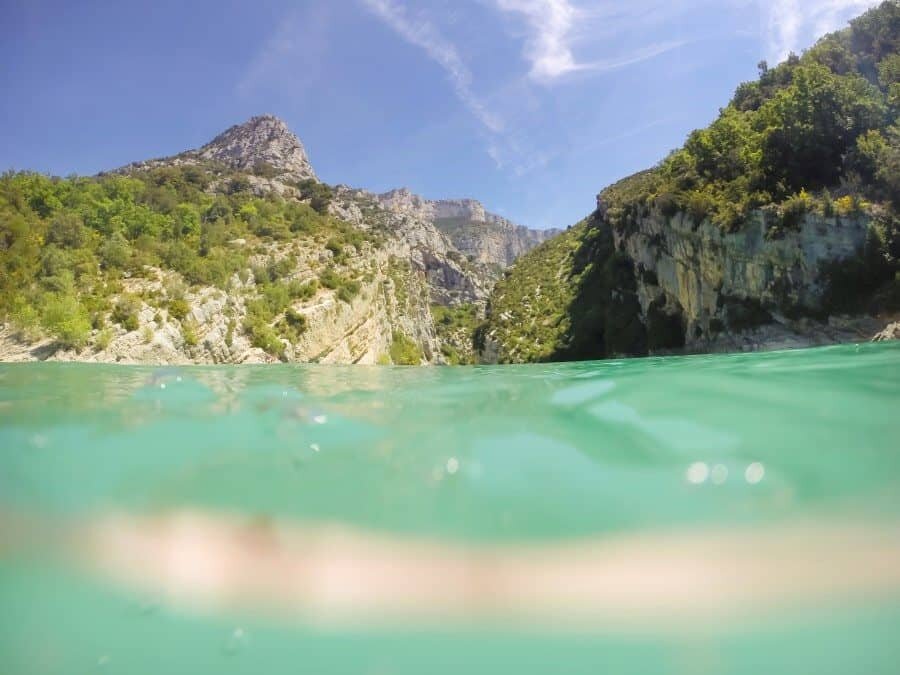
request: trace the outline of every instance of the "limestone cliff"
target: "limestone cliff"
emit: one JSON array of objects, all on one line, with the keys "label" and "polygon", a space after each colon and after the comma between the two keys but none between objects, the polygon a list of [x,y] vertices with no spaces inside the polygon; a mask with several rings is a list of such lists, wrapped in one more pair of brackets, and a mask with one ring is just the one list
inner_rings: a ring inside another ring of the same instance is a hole
[{"label": "limestone cliff", "polygon": [[[412,267],[421,272],[429,283],[431,300],[436,304],[445,305],[472,303],[483,305],[491,289],[494,272],[488,266],[467,260],[446,235],[437,228],[425,212],[417,209],[408,209],[367,191],[339,186],[336,192],[338,198],[332,208],[335,214],[364,228],[371,222],[390,232],[408,248]],[[422,199],[411,194],[416,201]]]},{"label": "limestone cliff", "polygon": [[650,335],[652,349],[683,348],[692,351],[811,345],[869,338],[882,324],[874,319],[851,321],[831,317],[827,302],[828,280],[824,271],[829,264],[850,261],[862,253],[872,226],[871,218],[861,214],[842,217],[805,214],[794,229],[773,234],[773,217],[764,211],[755,211],[737,232],[726,232],[706,219],[698,225],[688,214],[679,212],[668,218],[656,210],[639,219],[633,231],[614,234],[616,248],[634,264],[636,293],[642,318],[650,330],[667,322],[675,329],[672,338]]},{"label": "limestone cliff", "polygon": [[230,128],[196,151],[198,159],[218,161],[237,169],[251,170],[260,164],[267,164],[277,170],[286,172],[298,178],[316,178],[315,174],[302,144],[281,119],[271,115],[252,117],[248,122]]},{"label": "limestone cliff", "polygon": [[479,201],[471,199],[437,200],[427,200],[403,188],[377,195],[380,203],[390,210],[409,215],[417,219],[430,222],[448,237],[454,247],[473,262],[503,268],[508,267],[521,255],[560,232],[555,229],[537,230],[516,224],[499,215],[488,212]]},{"label": "limestone cliff", "polygon": [[[488,319],[479,330],[480,358],[486,362],[512,362],[668,353],[734,351],[812,346],[871,339],[896,317],[896,312],[872,311],[872,288],[861,287],[853,275],[867,266],[866,255],[879,231],[879,212],[840,215],[805,214],[791,229],[782,229],[772,211],[755,210],[740,229],[727,231],[705,219],[699,223],[684,211],[667,215],[651,208],[615,226],[607,219],[608,205],[600,198],[594,215],[516,261],[508,277],[498,282],[489,302]],[[892,330],[884,330],[881,339],[894,335]],[[838,300],[849,297],[849,305]]]},{"label": "limestone cliff", "polygon": [[[52,337],[23,341],[21,333],[9,325],[0,331],[0,359],[10,361],[40,359],[103,362],[173,364],[198,363],[260,363],[286,361],[344,364],[373,364],[387,361],[394,335],[399,332],[413,340],[420,347],[423,363],[440,362],[440,348],[430,310],[427,276],[410,264],[411,249],[399,240],[378,248],[366,244],[336,265],[331,254],[316,247],[297,247],[291,252],[296,262],[283,276],[283,282],[315,283],[325,271],[337,269],[342,275],[359,279],[359,290],[352,298],[341,297],[340,291],[319,285],[313,296],[292,301],[287,309],[302,317],[306,328],[295,340],[282,340],[283,351],[277,355],[255,346],[242,328],[248,317],[248,305],[261,295],[253,274],[235,275],[223,290],[208,286],[187,287],[176,272],[148,268],[140,278],[125,279],[120,297],[139,298],[134,326],[126,327],[109,320],[106,328],[94,334],[94,346],[82,349],[62,349]],[[267,247],[251,259],[257,269],[284,257],[278,247]],[[188,311],[182,317],[173,311],[174,301],[184,300]]]}]

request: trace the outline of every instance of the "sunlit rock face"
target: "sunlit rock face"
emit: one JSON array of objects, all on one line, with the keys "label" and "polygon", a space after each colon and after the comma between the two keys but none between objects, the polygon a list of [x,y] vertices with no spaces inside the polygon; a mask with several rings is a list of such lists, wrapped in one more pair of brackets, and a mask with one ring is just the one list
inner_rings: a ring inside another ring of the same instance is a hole
[{"label": "sunlit rock face", "polygon": [[764,212],[757,210],[737,232],[726,232],[707,220],[697,225],[689,215],[679,212],[669,218],[654,212],[636,220],[633,230],[616,234],[616,246],[634,261],[639,301],[645,316],[653,303],[679,315],[684,323],[686,345],[702,346],[735,323],[733,315],[735,303],[748,302],[760,307],[772,308],[774,322],[785,321],[794,308],[806,313],[820,308],[824,290],[822,264],[853,257],[864,245],[869,227],[869,219],[865,217],[829,217],[807,214],[795,229],[781,231],[776,238],[768,234],[770,225]]},{"label": "sunlit rock face", "polygon": [[414,194],[407,189],[403,188],[377,195],[377,199],[386,209],[413,217],[419,220],[430,222],[448,237],[455,248],[473,262],[506,268],[520,256],[561,231],[556,229],[536,230],[514,223],[503,217],[487,211],[479,201],[472,199],[429,200]]},{"label": "sunlit rock face", "polygon": [[[244,123],[231,127],[200,148],[186,151],[173,156],[131,163],[118,171],[122,172],[168,166],[179,166],[213,162],[239,171],[252,172],[264,169],[272,172],[272,179],[252,175],[247,177],[254,183],[258,193],[274,190],[282,194],[286,191],[284,181],[292,181],[317,178],[302,143],[280,118],[270,115],[254,116]],[[279,180],[272,180],[276,175]]]},{"label": "sunlit rock face", "polygon": [[299,178],[317,178],[302,143],[280,118],[271,115],[254,116],[242,124],[233,126],[199,149],[191,153],[203,160],[217,161],[236,169],[251,170],[261,163],[267,164],[277,170],[287,172]]},{"label": "sunlit rock face", "polygon": [[[655,354],[748,351],[795,348],[892,338],[899,333],[886,325],[897,318],[890,313],[871,315],[867,299],[861,294],[856,307],[832,302],[841,267],[857,265],[873,229],[873,215],[828,216],[809,212],[788,228],[765,208],[751,213],[739,229],[729,232],[707,220],[700,222],[682,211],[667,215],[653,209],[613,223],[602,203],[589,219],[519,261],[491,295],[484,329],[479,331],[477,346],[481,360],[488,363]],[[540,276],[540,270],[555,270],[559,273]]]},{"label": "sunlit rock face", "polygon": [[443,305],[470,303],[484,306],[498,272],[496,268],[467,259],[454,245],[448,236],[439,230],[430,219],[426,209],[410,206],[426,201],[406,191],[402,191],[411,198],[405,203],[385,201],[378,195],[362,190],[355,190],[341,186],[337,190],[337,199],[333,206],[334,213],[362,228],[369,228],[373,222],[391,234],[395,245],[410,262],[411,268],[421,274],[428,285],[428,293],[433,303]]},{"label": "sunlit rock face", "polygon": [[[181,321],[153,304],[152,298],[166,298],[167,288],[179,279],[178,273],[152,268],[146,269],[143,277],[122,279],[123,293],[140,299],[134,331],[108,321],[109,341],[103,348],[59,350],[48,337],[36,343],[23,343],[14,332],[0,326],[0,361],[50,360],[166,364],[208,363],[271,363],[279,360],[333,364],[373,364],[384,361],[397,331],[417,344],[424,363],[440,363],[440,345],[430,308],[435,299],[449,293],[421,261],[423,253],[398,236],[379,248],[365,244],[358,250],[347,250],[341,273],[359,278],[359,292],[351,298],[342,298],[337,290],[321,287],[309,298],[291,302],[290,309],[303,317],[306,328],[294,341],[285,340],[280,358],[254,345],[242,329],[248,317],[248,305],[260,292],[252,275],[235,275],[224,289],[201,285],[185,290],[183,297],[189,311]],[[295,261],[285,280],[309,283],[333,264],[329,253],[316,246],[295,246],[291,251]],[[277,245],[251,259],[258,266],[271,256],[281,255]]]}]

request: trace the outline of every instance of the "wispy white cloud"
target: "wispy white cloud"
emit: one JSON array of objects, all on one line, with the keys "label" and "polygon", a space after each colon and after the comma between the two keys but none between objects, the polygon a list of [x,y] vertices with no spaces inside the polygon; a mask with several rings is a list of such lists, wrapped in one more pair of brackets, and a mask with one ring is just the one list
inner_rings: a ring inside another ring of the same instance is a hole
[{"label": "wispy white cloud", "polygon": [[651,59],[678,48],[685,45],[687,41],[681,40],[675,40],[661,42],[643,47],[636,50],[620,56],[596,61],[590,64],[591,69],[601,72],[606,71],[616,70],[644,61]]},{"label": "wispy white cloud", "polygon": [[538,80],[549,80],[588,67],[577,62],[573,54],[571,43],[571,36],[573,25],[577,19],[579,12],[568,0],[496,0],[496,4],[501,10],[522,15],[532,32],[526,41],[525,52],[526,57],[531,63],[531,76]]},{"label": "wispy white cloud", "polygon": [[322,56],[328,47],[328,29],[331,18],[327,5],[313,5],[302,11],[296,10],[283,17],[274,31],[262,44],[240,77],[235,88],[237,95],[246,97],[256,95],[260,90],[276,87],[282,90],[289,89],[298,101],[306,89],[310,87],[320,75]]},{"label": "wispy white cloud", "polygon": [[520,134],[492,138],[487,146],[487,152],[498,169],[509,170],[514,176],[519,177],[538,169],[545,167],[558,153],[535,148],[533,144],[522,138]]},{"label": "wispy white cloud", "polygon": [[879,4],[880,0],[631,0],[627,4],[616,0],[596,0],[590,3],[576,0],[489,0],[500,11],[518,16],[527,28],[523,53],[530,65],[530,78],[545,84],[572,73],[590,71],[599,73],[622,68],[655,57],[684,45],[684,39],[652,42],[636,49],[600,58],[577,57],[578,45],[596,47],[599,40],[624,34],[650,26],[664,26],[679,16],[688,16],[711,9],[729,7],[757,8],[760,16],[760,35],[765,44],[766,58],[782,60],[792,51],[798,52],[826,33],[840,28],[851,18],[864,10]]},{"label": "wispy white cloud", "polygon": [[781,61],[791,50],[795,49],[799,40],[800,30],[803,19],[798,6],[796,0],[783,0],[774,3],[769,7],[764,9],[768,14],[768,45],[769,55]]},{"label": "wispy white cloud", "polygon": [[[570,0],[481,0],[488,5],[524,20],[524,54],[530,65],[529,73],[514,79],[482,96],[476,94],[473,87],[474,76],[469,64],[462,58],[463,48],[448,38],[442,29],[465,18],[466,14],[426,11],[402,0],[360,0],[363,6],[406,42],[420,49],[443,69],[457,96],[481,124],[485,151],[498,168],[518,176],[543,168],[559,154],[560,140],[548,145],[548,135],[534,122],[542,116],[543,96],[532,86],[535,82],[544,83],[578,71],[606,72],[616,70],[660,55],[681,46],[684,42],[674,40],[655,43],[585,62],[576,61],[573,50],[577,25],[585,22],[638,20],[651,9],[642,6],[637,17],[623,17],[613,3],[603,2],[587,10],[575,7]],[[639,5],[649,0],[635,0]]]},{"label": "wispy white cloud", "polygon": [[413,45],[420,48],[445,71],[457,96],[486,129],[494,133],[502,132],[504,126],[502,120],[485,106],[473,91],[472,84],[473,80],[471,72],[462,59],[456,46],[444,36],[433,22],[421,12],[413,12],[394,0],[362,0],[364,5],[403,39]]},{"label": "wispy white cloud", "polygon": [[568,0],[494,0],[495,4],[501,11],[520,15],[528,26],[529,34],[525,41],[524,56],[531,63],[530,77],[539,82],[548,82],[578,71],[606,72],[620,69],[639,62],[650,59],[683,45],[684,41],[665,41],[647,45],[632,51],[601,59],[582,61],[574,56],[574,46],[579,37],[576,28],[603,22],[618,22],[624,24],[643,21],[642,15],[650,9],[638,0],[637,5],[624,12],[607,1],[588,8],[577,7]]},{"label": "wispy white cloud", "polygon": [[879,4],[880,0],[801,0],[758,0],[766,22],[767,56],[781,61],[792,51],[798,52],[809,45],[812,40],[843,26],[848,19],[875,5]]}]

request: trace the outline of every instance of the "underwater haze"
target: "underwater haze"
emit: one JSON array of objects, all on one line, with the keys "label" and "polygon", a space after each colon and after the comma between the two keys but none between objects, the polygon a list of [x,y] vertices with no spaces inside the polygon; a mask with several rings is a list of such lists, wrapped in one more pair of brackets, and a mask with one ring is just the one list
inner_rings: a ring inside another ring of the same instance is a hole
[{"label": "underwater haze", "polygon": [[900,671],[900,442],[900,342],[794,351],[497,367],[418,368],[309,366],[143,367],[45,363],[0,366],[0,670],[5,673],[489,673],[895,673]]}]

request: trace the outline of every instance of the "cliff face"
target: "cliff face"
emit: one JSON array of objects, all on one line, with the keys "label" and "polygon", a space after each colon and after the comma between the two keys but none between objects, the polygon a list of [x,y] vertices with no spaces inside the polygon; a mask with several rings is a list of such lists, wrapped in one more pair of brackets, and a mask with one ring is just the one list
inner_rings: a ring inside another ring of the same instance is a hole
[{"label": "cliff face", "polygon": [[[702,348],[721,340],[724,333],[749,324],[790,323],[789,315],[796,313],[815,313],[822,310],[825,290],[822,267],[829,262],[853,258],[864,246],[871,221],[864,216],[827,218],[813,214],[806,214],[794,230],[783,232],[778,239],[766,235],[770,230],[765,212],[756,211],[738,232],[727,233],[707,220],[697,226],[689,215],[680,212],[668,218],[657,212],[641,217],[633,233],[615,235],[615,246],[634,262],[637,295],[643,317],[657,310],[676,318],[683,325],[685,347]],[[755,316],[738,317],[751,311]]]},{"label": "cliff face", "polygon": [[[777,227],[772,212],[754,211],[742,227],[731,233],[705,219],[699,223],[682,211],[668,216],[651,209],[616,228],[606,219],[606,206],[601,200],[597,213],[563,234],[519,259],[508,277],[497,284],[489,302],[488,319],[479,330],[480,358],[485,362],[515,362],[665,353],[738,351],[812,346],[871,339],[897,318],[891,311],[875,316],[869,313],[870,292],[856,284],[852,275],[870,265],[864,255],[879,227],[871,215],[825,216],[811,212],[805,215],[788,231]],[[835,306],[834,294],[850,295],[851,305]]]},{"label": "cliff face", "polygon": [[[472,263],[457,249],[449,238],[437,228],[424,210],[406,207],[400,203],[382,200],[381,196],[362,190],[340,187],[337,191],[337,198],[332,206],[332,211],[338,216],[363,228],[370,227],[374,222],[380,228],[389,232],[407,249],[412,268],[420,272],[429,283],[429,294],[433,303],[441,305],[454,305],[464,303],[474,303],[483,307],[490,292],[494,271],[486,266]],[[423,201],[420,197],[408,193],[412,200]]]},{"label": "cliff face", "polygon": [[[0,360],[15,361],[39,359],[153,364],[311,362],[334,364],[373,364],[390,362],[391,345],[399,332],[417,344],[422,363],[441,363],[441,350],[430,308],[432,288],[424,269],[414,263],[419,253],[400,237],[376,246],[366,241],[357,248],[346,247],[338,263],[333,253],[314,243],[296,243],[288,249],[278,245],[261,245],[249,259],[251,268],[259,269],[291,259],[279,282],[316,285],[314,294],[291,301],[286,311],[269,323],[276,327],[290,311],[303,318],[304,330],[293,339],[280,339],[281,354],[257,346],[243,328],[251,314],[250,305],[266,292],[252,273],[235,274],[223,289],[202,285],[186,286],[178,273],[160,268],[146,268],[140,277],[122,279],[122,290],[112,304],[127,296],[137,303],[134,326],[124,327],[108,317],[104,331],[96,331],[94,346],[81,349],[60,348],[52,337],[23,341],[21,334],[10,326],[0,329]],[[328,288],[319,282],[326,270],[357,281],[359,290],[350,297],[343,296],[338,288]],[[185,302],[186,314],[179,317],[172,307],[177,300]],[[248,243],[239,240],[232,245],[244,248]],[[103,341],[96,339],[101,332],[107,333]]]},{"label": "cliff face", "polygon": [[444,200],[426,200],[404,188],[377,195],[380,203],[387,209],[412,216],[420,220],[430,222],[448,237],[453,246],[473,262],[501,268],[508,267],[520,256],[561,231],[555,229],[535,230],[514,223],[496,214],[488,212],[479,201],[470,199]]}]

